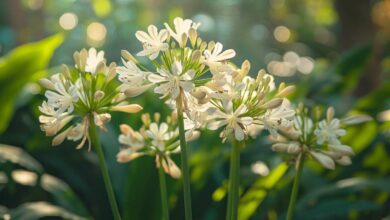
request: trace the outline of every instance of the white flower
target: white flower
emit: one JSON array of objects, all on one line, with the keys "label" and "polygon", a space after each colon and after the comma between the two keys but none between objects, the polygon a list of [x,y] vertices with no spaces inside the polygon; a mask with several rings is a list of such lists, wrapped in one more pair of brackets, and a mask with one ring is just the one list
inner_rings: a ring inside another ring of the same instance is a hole
[{"label": "white flower", "polygon": [[69,113],[73,112],[74,108],[74,104],[78,99],[78,97],[77,88],[72,85],[67,90],[63,84],[64,83],[56,83],[54,84],[55,90],[55,92],[50,90],[46,91],[45,94],[46,98],[48,99],[47,103],[56,109],[57,113],[60,114],[64,112],[68,112]]},{"label": "white flower", "polygon": [[267,111],[264,116],[260,119],[263,123],[265,129],[266,129],[270,132],[272,136],[276,137],[278,134],[278,129],[290,127],[292,123],[291,123],[295,114],[295,112],[291,107],[289,101],[285,98],[282,103],[279,107],[272,109],[267,110]]},{"label": "white flower", "polygon": [[244,140],[246,134],[245,127],[250,125],[253,121],[252,117],[243,116],[248,110],[246,106],[242,104],[235,110],[233,109],[233,105],[232,101],[223,101],[223,111],[220,109],[215,109],[214,108],[215,112],[211,112],[214,116],[213,121],[208,124],[207,128],[211,130],[215,130],[221,127],[226,125],[225,132],[221,135],[226,139],[230,132],[234,132],[234,136],[236,140],[240,141]]},{"label": "white flower", "polygon": [[159,127],[156,123],[151,123],[149,128],[146,132],[146,133],[151,140],[152,138],[152,142],[151,142],[153,145],[154,146],[160,150],[163,151],[165,146],[165,141],[169,140],[172,136],[170,132],[168,132],[168,125],[165,123],[161,123]]},{"label": "white flower", "polygon": [[167,38],[168,34],[167,30],[163,29],[158,32],[157,27],[153,25],[149,25],[148,28],[148,33],[147,33],[143,31],[137,31],[135,35],[138,40],[143,44],[143,48],[144,50],[137,53],[137,56],[148,56],[150,60],[154,60],[158,55],[160,51],[164,51],[168,49],[168,44],[164,42]]},{"label": "white flower", "polygon": [[233,49],[229,49],[225,51],[222,52],[223,48],[223,46],[221,43],[217,42],[211,52],[210,50],[205,50],[204,53],[205,58],[205,62],[208,66],[212,67],[219,63],[219,62],[227,60],[233,58],[236,54],[234,50]]},{"label": "white flower", "polygon": [[140,86],[146,78],[146,76],[150,74],[150,72],[146,72],[139,69],[137,65],[132,61],[130,60],[126,62],[123,58],[122,61],[124,65],[125,66],[120,66],[116,68],[118,75],[119,73],[118,78],[123,84],[131,86]]},{"label": "white flower", "polygon": [[318,127],[314,132],[317,137],[317,143],[319,144],[323,144],[324,142],[328,142],[329,144],[336,145],[340,145],[339,137],[345,135],[346,131],[345,130],[340,128],[340,123],[339,119],[333,119],[329,122],[328,120],[324,120],[320,121]]},{"label": "white flower", "polygon": [[96,73],[98,65],[102,62],[105,62],[104,53],[104,51],[102,51],[96,52],[98,51],[94,48],[90,48],[88,51],[88,56],[86,62],[85,71],[93,74],[97,74]]},{"label": "white flower", "polygon": [[[200,26],[200,23],[196,23],[189,19],[185,19],[184,21],[181,17],[176,17],[173,22],[174,24],[175,30],[172,30],[168,24],[166,23],[164,24],[167,29],[168,30],[171,37],[172,37],[179,43],[180,47],[183,47],[187,37],[188,37],[188,33],[191,27],[192,28],[195,30]],[[184,35],[184,40],[183,38]]]},{"label": "white flower", "polygon": [[161,95],[162,93],[163,97],[170,95],[171,99],[175,99],[179,96],[181,88],[185,92],[190,92],[194,88],[194,84],[190,81],[195,77],[195,71],[191,69],[184,73],[183,74],[182,63],[175,61],[172,66],[171,71],[168,71],[162,68],[157,70],[159,74],[150,74],[148,78],[152,83],[155,83],[159,85],[153,91]]}]

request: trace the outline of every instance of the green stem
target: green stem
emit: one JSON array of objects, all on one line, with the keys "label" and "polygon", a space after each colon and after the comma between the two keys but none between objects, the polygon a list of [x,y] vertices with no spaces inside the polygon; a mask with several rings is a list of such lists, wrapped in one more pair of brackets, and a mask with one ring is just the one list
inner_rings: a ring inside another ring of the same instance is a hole
[{"label": "green stem", "polygon": [[238,212],[239,192],[239,179],[240,173],[239,175],[240,167],[240,142],[234,140],[231,152],[230,163],[229,179],[228,204],[227,211],[227,215],[226,219],[229,220],[237,220],[238,216]]},{"label": "green stem", "polygon": [[184,201],[185,211],[185,219],[188,220],[192,220],[191,198],[190,182],[189,169],[188,163],[187,146],[185,136],[184,124],[183,111],[183,102],[182,97],[180,94],[179,96],[176,100],[177,108],[178,119],[179,133],[180,140],[181,154],[181,165],[183,180]]},{"label": "green stem", "polygon": [[293,218],[295,204],[299,189],[300,179],[302,173],[304,162],[304,158],[306,157],[302,154],[300,154],[297,163],[297,172],[295,176],[292,190],[288,209],[287,216],[286,220],[292,220]]},{"label": "green stem", "polygon": [[107,167],[104,156],[103,150],[98,137],[97,132],[96,125],[95,125],[93,117],[91,113],[90,122],[89,134],[91,141],[92,145],[95,147],[99,160],[100,169],[103,176],[103,178],[111,207],[113,213],[114,219],[115,220],[119,220],[121,219],[118,207],[116,202],[114,193],[110,179]]},{"label": "green stem", "polygon": [[167,191],[165,174],[164,172],[162,163],[163,163],[162,159],[164,158],[160,157],[160,164],[159,173],[160,191],[161,195],[162,211],[163,220],[169,220],[169,211],[168,202]]}]

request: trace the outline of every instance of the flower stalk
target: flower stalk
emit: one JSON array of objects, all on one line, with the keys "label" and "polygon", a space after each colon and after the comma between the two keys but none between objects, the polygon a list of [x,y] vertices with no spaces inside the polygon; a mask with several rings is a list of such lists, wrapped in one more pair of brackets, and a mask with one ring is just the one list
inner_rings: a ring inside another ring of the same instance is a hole
[{"label": "flower stalk", "polygon": [[90,120],[89,118],[91,126],[89,128],[89,134],[91,141],[92,144],[95,148],[98,155],[100,168],[102,174],[110,204],[114,218],[114,220],[119,220],[121,219],[118,207],[116,201],[115,196],[112,185],[110,179],[107,167],[104,156],[103,150],[99,139],[97,133],[96,125],[95,125],[93,116],[91,113]]},{"label": "flower stalk", "polygon": [[295,204],[297,197],[299,189],[300,181],[301,176],[303,168],[305,157],[303,154],[300,154],[297,161],[297,171],[295,176],[292,190],[288,209],[287,216],[286,220],[292,220],[293,218]]},{"label": "flower stalk", "polygon": [[184,125],[183,110],[183,100],[181,92],[180,93],[176,100],[177,111],[178,117],[179,137],[180,141],[181,153],[181,165],[183,180],[184,203],[185,209],[185,219],[187,220],[191,220],[192,218],[191,198],[190,181],[187,150],[187,145],[185,135]]},{"label": "flower stalk", "polygon": [[163,167],[163,157],[160,157],[160,159],[159,164],[160,162],[159,173],[160,191],[161,195],[162,213],[162,219],[165,220],[169,220],[169,210],[168,201],[167,190],[165,174]]},{"label": "flower stalk", "polygon": [[229,220],[237,220],[238,218],[238,213],[239,191],[239,180],[240,172],[239,174],[240,168],[240,142],[236,140],[234,140],[232,146],[230,161],[229,181],[228,202],[227,211],[227,215],[226,219]]}]

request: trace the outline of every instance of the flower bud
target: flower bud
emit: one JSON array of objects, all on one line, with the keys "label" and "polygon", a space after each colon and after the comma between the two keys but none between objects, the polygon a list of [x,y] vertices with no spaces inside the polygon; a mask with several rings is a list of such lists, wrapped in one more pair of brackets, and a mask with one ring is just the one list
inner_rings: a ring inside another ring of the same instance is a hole
[{"label": "flower bud", "polygon": [[371,116],[362,114],[363,115],[359,115],[351,116],[347,117],[341,120],[341,123],[348,125],[351,125],[358,124],[370,121],[374,120],[373,119]]},{"label": "flower bud", "polygon": [[324,167],[328,169],[334,170],[335,169],[335,165],[334,160],[330,157],[320,152],[318,152],[310,151],[310,153],[316,161],[317,161]]},{"label": "flower bud", "polygon": [[52,142],[52,146],[57,146],[61,144],[62,142],[63,144],[63,142],[67,136],[67,135],[72,128],[73,127],[70,127],[68,128],[64,131],[59,134],[53,138]]},{"label": "flower bud", "polygon": [[131,104],[127,105],[120,105],[114,106],[110,109],[113,111],[117,111],[129,113],[136,113],[142,110],[143,109],[140,105],[136,104]]},{"label": "flower bud", "polygon": [[346,166],[352,164],[351,158],[347,156],[344,156],[339,159],[335,161],[337,162],[335,163],[339,163],[338,164]]},{"label": "flower bud", "polygon": [[64,76],[69,79],[71,78],[70,70],[69,69],[67,65],[63,64],[61,66],[61,71]]},{"label": "flower bud", "polygon": [[278,94],[275,96],[280,97],[285,97],[293,93],[294,91],[295,93],[296,87],[292,85],[291,85],[289,86],[288,86],[284,88],[281,90],[279,90]]},{"label": "flower bud", "polygon": [[133,150],[129,148],[129,149],[122,150],[118,153],[116,157],[118,162],[121,163],[125,163],[135,159],[144,155],[144,153],[137,152],[133,152]]},{"label": "flower bud", "polygon": [[133,55],[126,50],[121,50],[121,56],[126,59],[126,60],[131,61],[134,63],[138,63],[137,59],[135,59]]},{"label": "flower bud", "polygon": [[194,28],[190,28],[188,33],[189,35],[189,37],[192,47],[194,47],[197,39],[197,32]]},{"label": "flower bud", "polygon": [[39,84],[43,87],[50,90],[55,90],[55,88],[53,82],[48,79],[44,78],[43,78],[39,80]]},{"label": "flower bud", "polygon": [[146,113],[144,114],[142,114],[141,119],[145,127],[149,127],[150,123],[151,123],[150,114]]},{"label": "flower bud", "polygon": [[278,107],[282,104],[283,100],[282,98],[275,98],[271,100],[266,103],[265,103],[258,107],[265,109],[273,109]]},{"label": "flower bud", "polygon": [[96,101],[100,101],[105,95],[105,93],[103,91],[99,90],[97,90],[94,95],[94,97]]},{"label": "flower bud", "polygon": [[329,107],[327,110],[327,116],[326,114],[327,120],[329,122],[333,119],[335,112],[333,107]]},{"label": "flower bud", "polygon": [[146,84],[148,85],[138,86],[137,87],[133,86],[129,87],[125,89],[124,94],[128,97],[135,97],[143,93],[147,90],[152,86],[154,85],[152,84]]}]

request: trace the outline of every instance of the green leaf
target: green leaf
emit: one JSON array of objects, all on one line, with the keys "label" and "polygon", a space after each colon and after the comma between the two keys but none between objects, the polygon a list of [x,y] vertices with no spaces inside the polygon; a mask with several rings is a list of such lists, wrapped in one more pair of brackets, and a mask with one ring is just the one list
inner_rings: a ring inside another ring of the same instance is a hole
[{"label": "green leaf", "polygon": [[4,57],[0,58],[0,95],[0,103],[2,103],[2,107],[0,109],[0,133],[4,132],[8,125],[10,119],[12,115],[15,102],[15,100],[21,89],[29,82],[37,80],[45,75],[45,71],[54,51],[60,44],[63,40],[63,36],[58,34],[37,42],[24,45],[16,48]]},{"label": "green leaf", "polygon": [[314,219],[319,220],[336,219],[338,217],[344,219],[348,219],[348,216],[353,212],[359,212],[373,210],[381,208],[379,205],[371,201],[360,200],[356,201],[333,199],[332,200],[328,200],[321,203],[313,208],[312,207],[304,209],[296,213],[296,219],[305,220],[312,220]]},{"label": "green leaf", "polygon": [[314,204],[319,201],[321,197],[327,196],[331,196],[343,194],[352,194],[353,192],[360,191],[366,189],[373,189],[377,190],[381,192],[386,192],[390,193],[390,184],[387,184],[390,182],[390,178],[376,179],[352,178],[346,179],[339,181],[334,184],[329,185],[320,188],[310,193],[306,194],[303,198],[299,200],[296,207],[299,209],[305,210],[305,207],[310,204]]},{"label": "green leaf", "polygon": [[25,203],[14,209],[10,211],[11,217],[11,219],[26,220],[34,220],[39,219],[45,217],[60,217],[65,219],[74,220],[82,220],[87,219],[72,213],[60,207],[50,204],[46,202],[32,202],[30,203]]},{"label": "green leaf", "polygon": [[277,167],[271,171],[271,172],[268,176],[260,178],[256,181],[240,200],[238,211],[240,220],[245,220],[250,218],[255,212],[262,202],[266,197],[268,193],[284,175],[288,168],[288,166],[286,163],[282,163]]},{"label": "green leaf", "polygon": [[0,144],[0,163],[11,162],[11,163],[16,164],[20,166],[38,173],[43,173],[43,167],[32,157],[20,148],[8,145]]},{"label": "green leaf", "polygon": [[[56,204],[74,213],[85,216],[88,215],[86,209],[83,205],[79,198],[77,197],[73,191],[66,183],[59,179],[55,177],[48,174],[43,174],[40,178],[40,185],[43,189],[51,194]],[[37,185],[38,178],[37,174],[29,171],[23,170],[15,170],[12,172],[12,176],[15,182],[22,185],[33,186]]]},{"label": "green leaf", "polygon": [[342,81],[340,82],[342,86],[336,87],[334,88],[339,88],[342,92],[349,91],[354,89],[359,81],[360,77],[359,77],[363,72],[365,67],[371,56],[372,52],[371,45],[367,45],[355,48],[350,50],[346,53],[341,56],[340,60],[336,66],[335,72],[343,77]]}]

